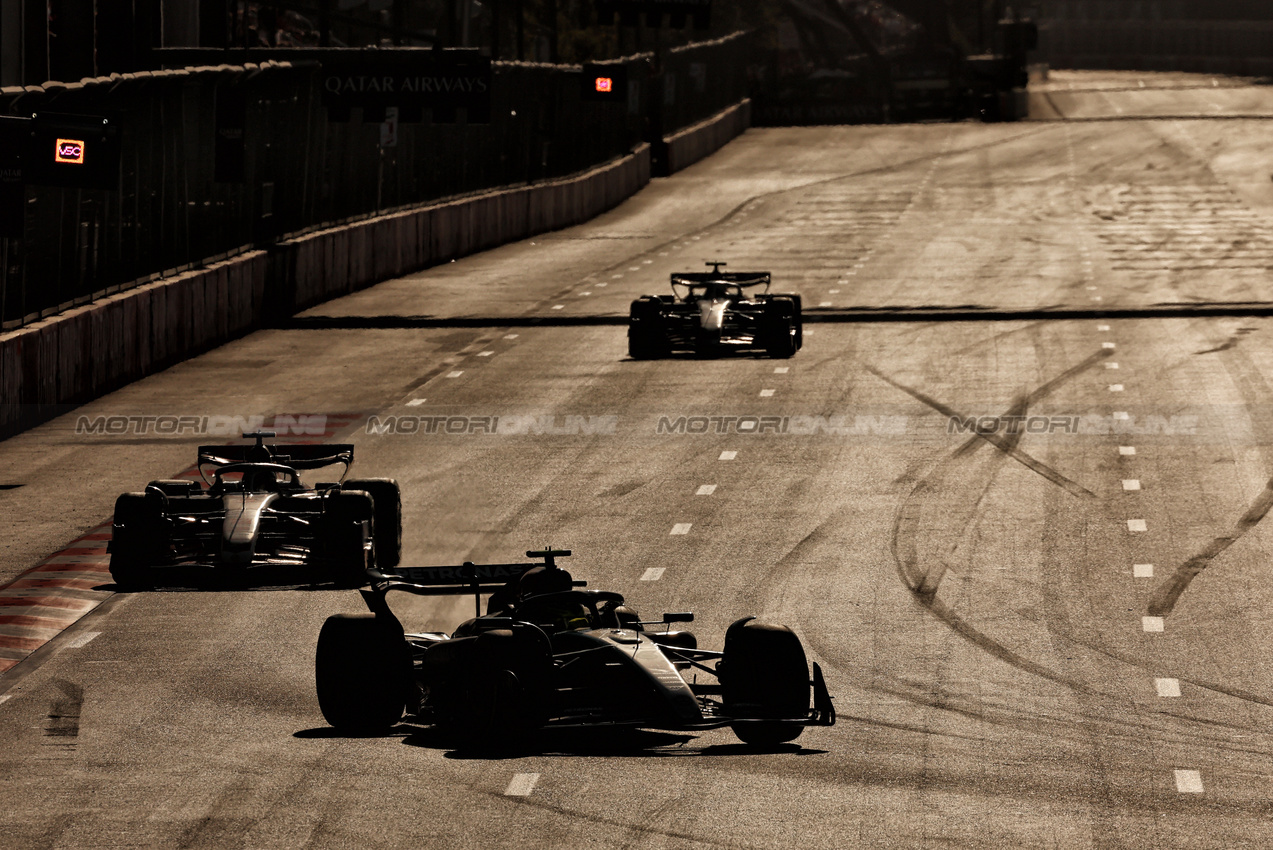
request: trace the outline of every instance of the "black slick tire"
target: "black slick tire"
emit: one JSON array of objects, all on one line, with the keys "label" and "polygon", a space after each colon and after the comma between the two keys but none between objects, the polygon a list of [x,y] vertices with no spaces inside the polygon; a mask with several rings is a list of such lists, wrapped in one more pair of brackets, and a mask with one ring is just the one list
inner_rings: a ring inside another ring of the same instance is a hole
[{"label": "black slick tire", "polygon": [[722,660],[717,667],[725,710],[728,715],[741,721],[730,725],[736,736],[745,743],[758,746],[771,746],[794,740],[802,733],[810,702],[810,679],[806,655],[798,637],[786,626],[757,623],[751,616],[737,621],[727,630]]},{"label": "black slick tire", "polygon": [[388,731],[402,718],[411,686],[412,663],[410,648],[399,628],[370,614],[330,616],[325,622],[319,635],[315,660],[315,682],[319,704],[324,718],[332,727],[345,732],[364,734]]},{"label": "black slick tire", "polygon": [[112,579],[120,588],[128,590],[143,589],[154,585],[154,566],[166,553],[168,541],[167,526],[164,515],[164,497],[158,492],[146,493],[125,493],[117,498],[112,523],[112,539],[110,543],[110,570]]}]

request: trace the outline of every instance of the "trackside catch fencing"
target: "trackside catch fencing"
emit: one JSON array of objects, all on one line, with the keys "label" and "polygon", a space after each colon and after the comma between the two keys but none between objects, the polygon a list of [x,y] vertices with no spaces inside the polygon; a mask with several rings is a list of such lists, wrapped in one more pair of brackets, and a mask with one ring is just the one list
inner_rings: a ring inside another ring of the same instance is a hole
[{"label": "trackside catch fencing", "polygon": [[[380,120],[331,120],[320,89],[320,61],[295,52],[174,51],[169,59],[189,62],[189,67],[0,90],[0,115],[64,114],[101,116],[118,127],[121,177],[118,191],[26,185],[20,234],[0,239],[0,320],[8,330],[104,296],[343,223],[498,188],[531,186],[577,174],[624,156],[650,141],[657,169],[664,137],[704,120],[745,98],[744,34],[622,61],[634,90],[624,102],[582,100],[580,67],[508,62],[492,63],[490,123],[399,123],[388,146]],[[242,137],[237,174],[218,167],[218,132],[224,139],[226,106],[237,104]]]}]

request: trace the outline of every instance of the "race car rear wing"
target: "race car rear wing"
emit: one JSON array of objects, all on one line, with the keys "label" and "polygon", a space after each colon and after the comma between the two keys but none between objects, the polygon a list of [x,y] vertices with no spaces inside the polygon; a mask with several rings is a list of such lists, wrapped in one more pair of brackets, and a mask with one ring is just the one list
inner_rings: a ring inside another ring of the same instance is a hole
[{"label": "race car rear wing", "polygon": [[[473,594],[479,616],[481,594],[496,594],[532,568],[558,569],[555,558],[570,556],[570,550],[548,549],[526,552],[527,556],[542,558],[540,562],[492,564],[476,564],[469,561],[457,566],[396,567],[390,575],[371,570],[367,571],[372,589],[361,591],[371,611],[378,614],[388,611],[384,596],[390,591],[400,591],[423,596],[462,595]],[[588,582],[572,580],[571,586],[584,588]]]},{"label": "race car rear wing", "polygon": [[672,285],[689,285],[710,283],[714,282],[725,283],[742,287],[761,285],[770,286],[772,276],[770,272],[733,272],[716,271],[700,273],[677,273],[670,276]]},{"label": "race car rear wing", "polygon": [[354,444],[334,444],[317,444],[275,445],[263,446],[271,453],[268,459],[260,454],[257,446],[243,445],[201,445],[198,450],[198,465],[224,466],[230,464],[257,461],[281,464],[297,470],[315,469],[336,464],[353,465]]}]

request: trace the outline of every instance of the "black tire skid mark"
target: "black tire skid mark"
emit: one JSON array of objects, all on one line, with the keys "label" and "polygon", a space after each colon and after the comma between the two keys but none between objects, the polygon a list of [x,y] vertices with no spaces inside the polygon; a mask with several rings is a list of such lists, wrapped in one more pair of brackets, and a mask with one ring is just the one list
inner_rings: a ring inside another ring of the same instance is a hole
[{"label": "black tire skid mark", "polygon": [[[1263,489],[1238,519],[1228,534],[1217,536],[1173,571],[1172,575],[1159,584],[1150,597],[1146,610],[1150,616],[1168,616],[1196,577],[1209,567],[1215,559],[1259,524],[1273,507],[1273,478],[1270,478]],[[1247,355],[1236,346],[1222,349],[1226,368],[1249,406],[1257,406],[1273,397],[1273,390]],[[1257,416],[1251,416],[1251,424],[1257,435],[1257,446],[1273,445],[1273,423],[1267,423]],[[1264,456],[1266,469],[1271,461]]]},{"label": "black tire skid mark", "polygon": [[1212,561],[1259,524],[1273,506],[1273,479],[1269,479],[1261,492],[1237,521],[1229,534],[1216,537],[1176,569],[1170,577],[1156,588],[1150,599],[1147,610],[1151,616],[1167,616],[1173,611],[1176,604],[1195,578],[1209,566]]},{"label": "black tire skid mark", "polygon": [[[1003,435],[978,431],[961,445],[932,472],[920,479],[899,507],[895,518],[891,550],[900,576],[917,601],[954,632],[1000,660],[1026,672],[1083,693],[1099,693],[1085,683],[1063,675],[1017,653],[973,626],[949,606],[937,598],[936,593],[947,567],[943,564],[932,570],[919,570],[916,542],[919,536],[920,506],[937,492],[935,482],[942,480],[985,442],[998,448],[1000,463],[991,468],[978,500],[979,505],[991,486],[1002,460],[1011,457],[1073,495],[1095,498],[1095,494],[1019,450],[1020,433]],[[1031,404],[1044,398],[1066,382],[1106,359],[1111,352],[1102,349],[1018,399],[1006,415],[1024,415]],[[913,388],[905,386],[868,364],[867,369],[881,379],[948,416],[959,416],[957,411]],[[975,510],[965,522],[970,522],[977,515]]]},{"label": "black tire skid mark", "polygon": [[[1019,435],[975,430],[976,436],[959,449],[961,456],[971,451],[970,445],[979,440],[984,440],[1046,479],[1077,496],[1096,499],[1093,492],[1039,461],[1018,448]],[[1111,350],[1103,349],[1067,370],[1021,399],[1022,406],[1019,413],[1008,412],[1004,415],[1023,415],[1030,405],[1051,393],[1055,388],[1110,356]],[[864,367],[885,382],[921,401],[948,417],[960,419],[967,418],[954,409],[920,391],[905,385],[868,364]]]}]

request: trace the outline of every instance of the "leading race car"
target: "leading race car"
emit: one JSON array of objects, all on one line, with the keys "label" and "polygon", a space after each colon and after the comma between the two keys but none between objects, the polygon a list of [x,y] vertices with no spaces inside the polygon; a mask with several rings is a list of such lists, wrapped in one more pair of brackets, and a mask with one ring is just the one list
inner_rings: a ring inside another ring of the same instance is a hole
[{"label": "leading race car", "polygon": [[198,471],[207,487],[192,479],[155,480],[143,492],[123,493],[116,501],[109,549],[111,578],[123,588],[149,587],[169,577],[183,579],[213,570],[212,577],[240,585],[249,579],[249,572],[275,574],[303,566],[320,579],[358,586],[366,582],[366,570],[377,565],[385,569],[397,566],[401,545],[401,500],[397,482],[383,477],[303,485],[299,472],[340,465],[342,481],[354,461],[351,444],[271,445],[264,442],[275,432],[259,431],[243,435],[256,441],[254,445],[205,445],[198,449]]},{"label": "leading race car", "polygon": [[[798,294],[767,292],[772,281],[770,272],[724,272],[724,262],[708,262],[711,272],[675,274],[671,276],[673,295],[643,296],[631,303],[628,331],[629,353],[633,359],[659,358],[678,352],[718,354],[730,351],[762,350],[774,358],[790,358],[802,347],[802,300]],[[760,292],[749,291],[761,285],[765,289]]]},{"label": "leading race car", "polygon": [[[742,618],[728,628],[722,652],[699,649],[692,632],[669,630],[672,623],[693,621],[692,613],[665,613],[658,624],[643,622],[619,593],[586,589],[555,561],[571,552],[548,549],[526,554],[543,562],[449,567],[400,568],[395,574],[372,573],[371,587],[360,590],[371,614],[330,616],[321,628],[316,651],[316,688],[322,715],[334,728],[355,733],[386,731],[403,719],[449,730],[462,745],[503,746],[528,743],[539,730],[560,727],[625,727],[699,731],[728,725],[743,742],[767,747],[797,738],[807,725],[834,725],[835,713],[819,665],[813,664],[812,680],[800,639],[789,629]],[[385,599],[393,590],[420,595],[474,594],[479,613],[481,594],[491,594],[486,612],[461,624],[451,633],[407,634]]]}]

